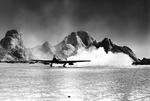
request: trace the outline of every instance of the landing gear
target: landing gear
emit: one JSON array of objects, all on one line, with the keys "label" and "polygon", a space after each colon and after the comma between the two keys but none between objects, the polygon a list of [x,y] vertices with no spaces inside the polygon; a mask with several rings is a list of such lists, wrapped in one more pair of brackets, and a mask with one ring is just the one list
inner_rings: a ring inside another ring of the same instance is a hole
[{"label": "landing gear", "polygon": [[64,62],[63,67],[66,67],[66,63],[65,64]]},{"label": "landing gear", "polygon": [[50,67],[52,67],[52,63],[51,62]]}]

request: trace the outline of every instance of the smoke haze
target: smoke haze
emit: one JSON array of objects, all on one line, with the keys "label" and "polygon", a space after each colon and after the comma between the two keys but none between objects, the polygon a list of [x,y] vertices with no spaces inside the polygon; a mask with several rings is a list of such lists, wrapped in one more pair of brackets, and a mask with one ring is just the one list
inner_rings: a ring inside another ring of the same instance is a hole
[{"label": "smoke haze", "polygon": [[114,43],[121,45],[126,45],[130,47],[136,53],[138,57],[150,57],[149,46],[150,41],[149,30],[149,4],[148,0],[90,0],[0,0],[0,37],[2,38],[8,29],[17,29],[23,33],[24,44],[28,47],[33,47],[33,46],[41,44],[46,41],[50,41],[51,44],[54,45],[61,41],[65,36],[69,34],[73,31],[82,30],[88,31],[97,41],[101,40],[105,37],[111,38]]},{"label": "smoke haze", "polygon": [[91,62],[84,63],[80,63],[74,64],[76,67],[91,66],[130,66],[132,64],[132,60],[128,55],[121,53],[117,53],[115,54],[111,52],[107,52],[109,53],[107,55],[103,48],[95,49],[97,48],[90,48],[89,50],[81,49],[78,50],[77,55],[73,56],[68,58],[68,60],[91,60]]}]

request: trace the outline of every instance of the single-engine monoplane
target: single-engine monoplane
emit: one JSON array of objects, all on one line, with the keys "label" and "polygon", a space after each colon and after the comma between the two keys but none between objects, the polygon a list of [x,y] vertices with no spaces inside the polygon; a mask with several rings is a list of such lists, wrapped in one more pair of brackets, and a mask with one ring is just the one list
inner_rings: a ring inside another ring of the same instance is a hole
[{"label": "single-engine monoplane", "polygon": [[52,60],[31,60],[37,63],[42,63],[48,65],[50,65],[51,68],[53,65],[54,64],[63,64],[63,68],[64,67],[67,65],[65,64],[74,65],[74,63],[83,62],[90,62],[90,60],[63,60],[56,58],[55,54]]}]

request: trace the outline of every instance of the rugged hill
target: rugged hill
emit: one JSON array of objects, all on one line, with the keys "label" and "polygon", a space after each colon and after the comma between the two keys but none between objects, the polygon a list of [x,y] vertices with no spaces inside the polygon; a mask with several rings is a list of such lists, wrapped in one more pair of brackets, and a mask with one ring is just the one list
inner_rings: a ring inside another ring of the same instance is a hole
[{"label": "rugged hill", "polygon": [[22,34],[17,32],[19,31],[13,29],[13,30],[6,31],[8,32],[6,33],[4,38],[0,41],[0,60],[27,60],[26,48],[24,47],[21,35]]},{"label": "rugged hill", "polygon": [[37,46],[31,49],[32,56],[34,56],[31,58],[44,59],[50,59],[52,58],[54,54],[58,57],[62,59],[65,59],[69,57],[77,54],[78,49],[83,48],[87,49],[87,50],[91,47],[96,47],[98,49],[99,47],[103,47],[106,53],[108,53],[110,51],[114,53],[122,53],[126,54],[132,58],[134,62],[135,61],[139,61],[139,60],[134,53],[129,47],[125,46],[119,46],[115,44],[110,40],[112,39],[105,38],[101,41],[97,42],[88,32],[82,31],[76,31],[78,32],[73,32],[64,38],[61,42],[54,46],[52,46],[48,43],[50,42],[45,42],[44,44]]},{"label": "rugged hill", "polygon": [[41,45],[35,47],[30,49],[31,55],[32,53],[32,58],[35,59],[51,59],[53,56],[53,51],[52,53],[53,49],[53,48],[47,40],[46,42]]},{"label": "rugged hill", "polygon": [[81,48],[85,48],[87,49],[91,47],[92,46],[97,47],[95,48],[103,47],[106,53],[108,53],[110,51],[114,53],[123,53],[129,55],[133,60],[134,61],[139,61],[139,60],[134,53],[129,47],[125,46],[119,46],[115,44],[110,40],[112,39],[104,38],[102,41],[98,42],[95,40],[94,39],[94,38],[90,36],[90,34],[84,31],[76,31],[78,32],[73,32],[69,35],[61,42],[57,45],[55,47],[56,51],[56,55],[57,53],[59,57],[67,58],[68,57],[76,54],[78,49]]},{"label": "rugged hill", "polygon": [[65,38],[67,39],[65,39],[67,44],[70,44],[77,48],[84,46],[86,48],[90,46],[94,41],[93,37],[90,36],[87,32],[83,31],[76,31],[78,32],[73,32],[69,35]]},{"label": "rugged hill", "polygon": [[106,53],[108,53],[110,51],[114,53],[124,53],[128,55],[135,61],[139,61],[139,60],[134,53],[129,47],[125,46],[119,46],[115,44],[110,40],[112,39],[104,38],[102,41],[98,42],[95,41],[93,44],[96,48],[103,47]]},{"label": "rugged hill", "polygon": [[56,55],[57,53],[59,57],[66,58],[68,57],[76,54],[78,49],[81,48],[88,48],[94,41],[94,40],[87,32],[83,31],[76,31],[78,32],[73,32],[69,35],[64,38],[64,40],[55,46],[56,51]]},{"label": "rugged hill", "polygon": [[114,53],[123,53],[128,55],[132,58],[134,62],[138,62],[139,60],[134,53],[129,47],[125,46],[119,46],[115,44],[110,40],[112,39],[105,38],[101,41],[97,42],[90,34],[84,31],[81,31],[73,32],[64,38],[65,39],[58,44],[54,46],[50,45],[50,43],[48,42],[43,43],[43,44],[30,49],[25,48],[25,47],[22,40],[21,33],[20,33],[16,30],[12,29],[14,30],[9,30],[5,35],[5,36],[0,42],[0,60],[20,60],[39,59],[50,59],[54,56],[52,55],[57,55],[59,58],[64,59],[65,59],[73,55],[76,55],[78,50],[78,49],[83,48],[88,49],[93,46],[97,48],[102,47],[103,47],[106,53],[107,53],[110,51]]}]

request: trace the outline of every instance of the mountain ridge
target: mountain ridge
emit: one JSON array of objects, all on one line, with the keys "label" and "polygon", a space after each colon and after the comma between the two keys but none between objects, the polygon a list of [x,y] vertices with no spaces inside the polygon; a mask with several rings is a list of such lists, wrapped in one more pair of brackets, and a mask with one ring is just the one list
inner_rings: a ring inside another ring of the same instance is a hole
[{"label": "mountain ridge", "polygon": [[105,38],[101,41],[98,41],[93,38],[89,33],[85,31],[81,31],[73,32],[68,35],[59,43],[54,46],[53,46],[47,41],[41,45],[28,49],[23,45],[23,43],[21,33],[20,33],[16,30],[12,29],[7,31],[4,38],[0,41],[0,60],[21,60],[40,59],[52,59],[53,57],[53,55],[57,55],[60,59],[67,59],[68,57],[76,55],[78,50],[81,48],[87,49],[87,51],[90,47],[94,47],[97,49],[101,47],[104,48],[104,49],[106,53],[111,52],[115,54],[116,53],[123,53],[129,56],[134,62],[138,62],[139,60],[134,53],[129,47],[125,46],[120,46],[113,43],[111,39],[107,38]]},{"label": "mountain ridge", "polygon": [[69,57],[77,54],[78,49],[82,48],[89,49],[89,48],[94,46],[95,47],[98,49],[98,48],[103,47],[106,53],[110,52],[109,51],[113,53],[122,53],[127,54],[131,59],[132,57],[133,61],[139,61],[139,60],[136,56],[135,54],[129,47],[125,46],[120,46],[115,44],[111,41],[112,40],[108,38],[104,38],[102,41],[98,41],[98,42],[91,36],[90,35],[88,32],[82,31],[76,31],[78,32],[73,32],[64,38],[61,42],[54,46],[56,51],[53,53],[56,55],[60,58],[67,58]]},{"label": "mountain ridge", "polygon": [[20,34],[17,30],[13,29],[12,30],[8,30],[6,33],[4,38],[2,38],[2,40],[0,42],[0,47],[1,45],[0,51],[1,49],[0,53],[1,52],[0,54],[4,54],[0,56],[0,60],[27,60],[28,57],[25,55],[27,55],[26,53],[26,49],[24,45],[23,44],[21,33]]}]

